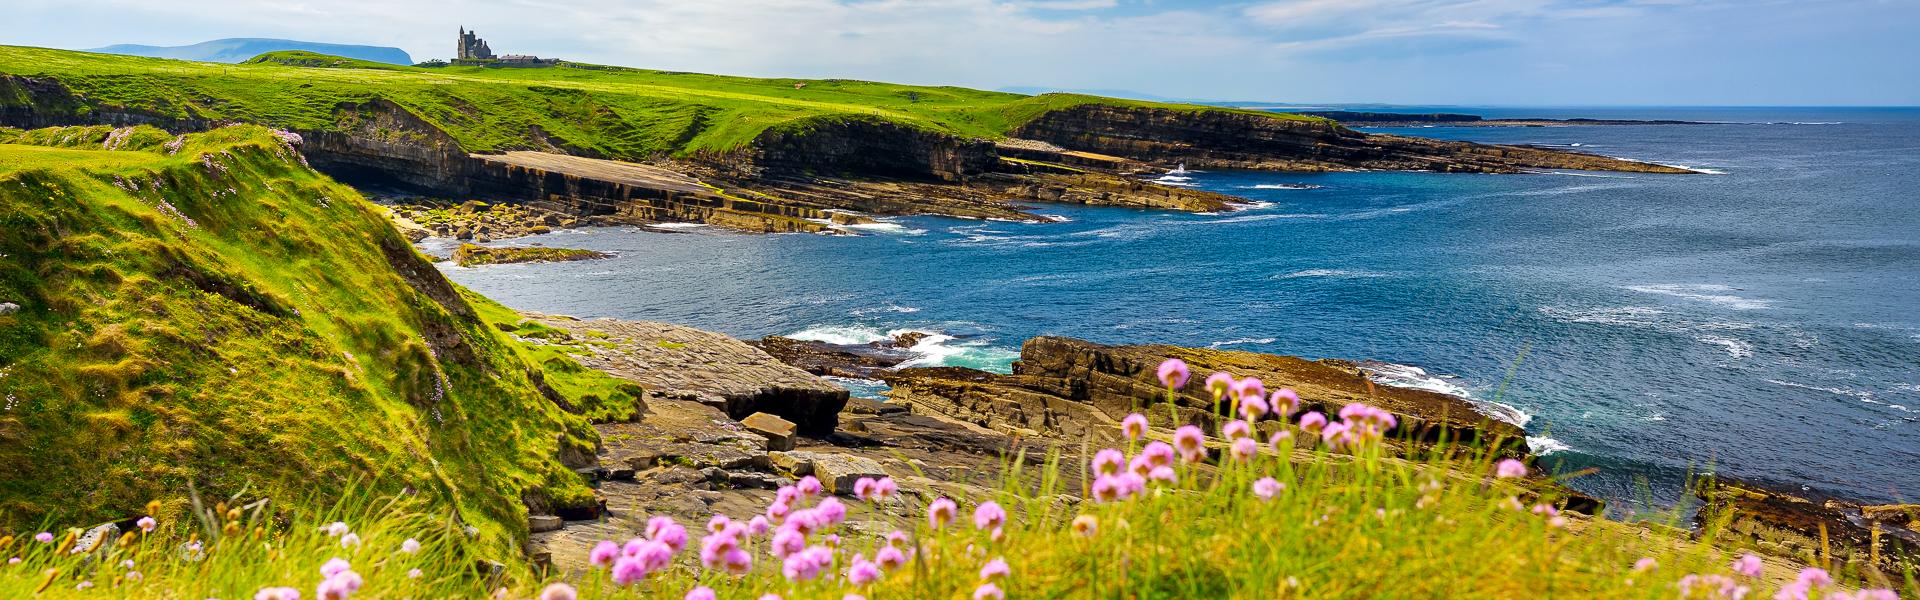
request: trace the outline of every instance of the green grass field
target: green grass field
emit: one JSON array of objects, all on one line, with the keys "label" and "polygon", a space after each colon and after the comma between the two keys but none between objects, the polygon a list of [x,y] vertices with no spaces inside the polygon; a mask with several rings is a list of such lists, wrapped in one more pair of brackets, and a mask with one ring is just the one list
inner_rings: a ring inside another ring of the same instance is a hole
[{"label": "green grass field", "polygon": [[[335,106],[386,98],[448,132],[471,152],[537,147],[535,129],[571,146],[613,158],[630,160],[724,152],[742,147],[771,128],[805,128],[821,119],[865,117],[966,137],[995,139],[1048,111],[1090,103],[1161,107],[1187,111],[1231,111],[1235,109],[1153,103],[1067,94],[1029,96],[952,87],[911,86],[852,80],[765,79],[581,65],[545,68],[395,67],[298,52],[272,53],[240,65],[201,63],[0,45],[0,74],[54,78],[85,96],[86,110],[126,108],[169,117],[236,121],[303,130],[322,130],[335,127]],[[23,90],[0,83],[0,108],[24,102]],[[1318,120],[1312,117],[1245,111],[1278,119]]]}]

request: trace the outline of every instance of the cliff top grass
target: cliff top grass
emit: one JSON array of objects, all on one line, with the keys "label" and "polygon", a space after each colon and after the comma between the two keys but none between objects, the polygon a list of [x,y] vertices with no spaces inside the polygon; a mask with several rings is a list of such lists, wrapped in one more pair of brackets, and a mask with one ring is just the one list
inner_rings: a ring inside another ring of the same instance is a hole
[{"label": "cliff top grass", "polygon": [[[1090,104],[1156,107],[1184,111],[1235,111],[1276,119],[1321,121],[1314,117],[1191,105],[1166,104],[1071,94],[1024,95],[950,87],[915,86],[841,79],[752,78],[565,63],[547,68],[407,67],[368,64],[306,52],[270,52],[239,66],[13,46],[0,46],[0,75],[54,78],[80,96],[85,110],[128,109],[178,119],[246,122],[300,130],[326,130],[336,127],[336,108],[385,98],[450,133],[466,150],[480,152],[542,148],[545,139],[612,158],[631,160],[724,152],[740,148],[771,128],[806,128],[822,119],[869,118],[972,138],[998,139],[1048,111]],[[25,104],[25,91],[0,79],[0,108]]]},{"label": "cliff top grass", "polygon": [[19,305],[0,321],[0,533],[48,519],[81,524],[133,517],[151,500],[161,500],[165,515],[180,515],[192,486],[208,493],[269,495],[287,506],[323,506],[352,488],[380,494],[415,492],[499,549],[524,536],[525,502],[575,506],[592,504],[591,491],[557,457],[590,454],[598,442],[586,416],[630,417],[636,392],[600,373],[543,365],[487,315],[506,310],[448,284],[357,192],[309,169],[279,134],[257,126],[238,126],[178,137],[150,128],[77,127],[5,132],[0,145],[0,299]]}]

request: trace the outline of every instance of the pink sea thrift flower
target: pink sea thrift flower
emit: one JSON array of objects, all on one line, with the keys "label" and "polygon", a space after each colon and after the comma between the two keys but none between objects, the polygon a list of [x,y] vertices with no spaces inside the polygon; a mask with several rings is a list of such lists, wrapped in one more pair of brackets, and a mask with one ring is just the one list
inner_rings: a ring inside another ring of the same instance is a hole
[{"label": "pink sea thrift flower", "polygon": [[421,550],[422,544],[416,539],[412,538],[408,538],[402,542],[401,552],[409,554],[416,554]]},{"label": "pink sea thrift flower", "polygon": [[1646,572],[1658,567],[1658,563],[1653,557],[1643,557],[1635,562],[1632,568],[1633,572]]},{"label": "pink sea thrift flower", "polygon": [[1234,440],[1229,449],[1229,453],[1235,460],[1242,461],[1249,461],[1257,454],[1258,450],[1259,444],[1250,437],[1242,437]]},{"label": "pink sea thrift flower", "polygon": [[1513,478],[1524,477],[1527,473],[1527,468],[1521,461],[1509,458],[1499,461],[1495,467],[1495,475],[1499,478]]},{"label": "pink sea thrift flower", "polygon": [[1315,411],[1310,411],[1302,416],[1298,423],[1301,429],[1310,433],[1319,434],[1327,424],[1327,419],[1322,413]]},{"label": "pink sea thrift flower", "polygon": [[1123,493],[1121,485],[1117,478],[1110,475],[1102,475],[1097,477],[1090,487],[1091,496],[1097,502],[1112,502],[1121,499]]},{"label": "pink sea thrift flower", "polygon": [[756,516],[748,522],[747,529],[748,533],[754,536],[764,535],[770,529],[771,525],[770,521],[764,516]]},{"label": "pink sea thrift flower", "polygon": [[336,521],[326,526],[325,531],[330,537],[338,537],[350,532],[349,526],[343,522]]},{"label": "pink sea thrift flower", "polygon": [[320,567],[319,571],[324,578],[331,578],[348,571],[352,569],[349,562],[343,559],[335,557],[327,561]]},{"label": "pink sea thrift flower", "polygon": [[975,591],[972,596],[972,600],[1005,600],[1005,594],[998,586],[991,582],[987,582],[980,585]]},{"label": "pink sea thrift flower", "polygon": [[538,597],[539,600],[576,600],[578,596],[577,590],[571,585],[564,583],[554,583],[548,585],[543,589]]},{"label": "pink sea thrift flower", "polygon": [[853,488],[854,495],[862,501],[866,501],[871,498],[872,488],[875,482],[874,478],[866,477],[862,477],[855,481]]},{"label": "pink sea thrift flower", "polygon": [[53,534],[49,532],[40,532],[35,535],[33,539],[37,542],[44,544],[52,542],[54,538]]},{"label": "pink sea thrift flower", "polygon": [[646,530],[649,539],[665,544],[676,552],[683,548],[687,541],[686,529],[669,517],[665,516],[656,516],[649,519]]},{"label": "pink sea thrift flower", "polygon": [[1071,530],[1075,533],[1084,537],[1092,537],[1097,534],[1098,526],[1098,519],[1092,515],[1083,514],[1076,517],[1071,524]]},{"label": "pink sea thrift flower", "polygon": [[1284,454],[1288,453],[1292,444],[1292,435],[1290,431],[1281,430],[1275,433],[1269,438],[1268,443],[1270,447],[1278,453]]},{"label": "pink sea thrift flower", "polygon": [[410,579],[420,579],[423,575],[423,571],[417,568],[413,568],[408,571],[407,576]]},{"label": "pink sea thrift flower", "polygon": [[363,585],[364,581],[361,576],[354,572],[349,570],[327,578],[316,587],[316,596],[321,600],[346,600]]},{"label": "pink sea thrift flower", "polygon": [[1146,479],[1153,481],[1159,481],[1170,484],[1176,483],[1178,479],[1176,471],[1171,467],[1161,466],[1152,468],[1150,472],[1146,475]]},{"label": "pink sea thrift flower", "polygon": [[976,529],[985,530],[1001,527],[1005,523],[1007,515],[1004,509],[994,501],[988,501],[980,504],[974,512],[973,519]]},{"label": "pink sea thrift flower", "polygon": [[795,487],[802,496],[809,498],[818,496],[822,491],[822,484],[815,476],[809,475],[799,480],[796,484]]},{"label": "pink sea thrift flower", "polygon": [[711,533],[717,533],[724,530],[732,521],[726,515],[717,513],[710,518],[706,528]]},{"label": "pink sea thrift flower", "polygon": [[1144,459],[1150,467],[1170,467],[1174,465],[1176,451],[1171,445],[1160,441],[1154,441],[1149,443],[1141,450],[1139,457]]},{"label": "pink sea thrift flower", "polygon": [[157,526],[156,520],[150,516],[140,518],[136,523],[136,526],[144,532],[149,533],[153,531]]},{"label": "pink sea thrift flower", "polygon": [[1122,472],[1126,459],[1118,449],[1107,448],[1097,452],[1091,462],[1092,471],[1098,475],[1113,475]]},{"label": "pink sea thrift flower", "polygon": [[1269,397],[1269,407],[1273,413],[1282,418],[1288,417],[1299,409],[1300,403],[1298,395],[1291,388],[1283,388],[1273,392]]},{"label": "pink sea thrift flower", "polygon": [[297,589],[289,587],[268,587],[258,590],[254,596],[254,600],[299,600],[302,596]]},{"label": "pink sea thrift flower", "polygon": [[862,586],[870,584],[878,580],[882,573],[880,566],[873,562],[857,556],[852,561],[846,574],[849,583],[856,586]]},{"label": "pink sea thrift flower", "polygon": [[1810,586],[1824,586],[1831,585],[1833,581],[1829,573],[1823,569],[1813,567],[1809,567],[1802,570],[1797,577],[1795,582],[1808,584]]},{"label": "pink sea thrift flower", "polygon": [[1342,448],[1352,441],[1351,428],[1346,422],[1333,422],[1325,425],[1320,432],[1322,439],[1329,447],[1337,449]]},{"label": "pink sea thrift flower", "polygon": [[697,586],[691,590],[684,596],[684,600],[716,600],[716,594],[711,588],[704,586]]},{"label": "pink sea thrift flower", "polygon": [[1222,437],[1228,440],[1232,440],[1251,436],[1251,427],[1247,421],[1239,420],[1234,420],[1225,424],[1222,428]]},{"label": "pink sea thrift flower", "polygon": [[1215,372],[1206,379],[1204,385],[1206,390],[1211,393],[1216,400],[1224,398],[1230,393],[1235,386],[1235,380],[1230,374],[1223,372]]},{"label": "pink sea thrift flower", "polygon": [[629,556],[624,556],[615,562],[611,571],[611,578],[618,585],[624,586],[633,584],[645,578],[649,572],[644,562],[637,557]]},{"label": "pink sea thrift flower", "polygon": [[1176,448],[1184,459],[1190,462],[1195,462],[1204,458],[1206,451],[1204,445],[1204,435],[1198,427],[1191,425],[1183,425],[1176,430],[1174,438]]},{"label": "pink sea thrift flower", "polygon": [[1259,398],[1265,395],[1265,390],[1263,382],[1259,378],[1249,377],[1245,379],[1237,381],[1233,387],[1233,394],[1243,402],[1248,398]]},{"label": "pink sea thrift flower", "polygon": [[887,546],[878,550],[875,554],[874,562],[883,569],[890,571],[901,567],[905,565],[907,559],[905,554],[899,547],[893,546]]},{"label": "pink sea thrift flower", "polygon": [[1762,574],[1763,562],[1759,557],[1753,554],[1749,553],[1735,560],[1730,566],[1731,570],[1736,573],[1749,577],[1758,577]]},{"label": "pink sea thrift flower", "polygon": [[1690,597],[1694,595],[1695,590],[1702,590],[1716,598],[1728,600],[1739,600],[1743,598],[1750,592],[1750,588],[1728,577],[1720,575],[1705,575],[1689,574],[1681,579],[1678,584],[1682,597]]},{"label": "pink sea thrift flower", "polygon": [[927,515],[931,528],[937,530],[942,528],[946,524],[954,519],[957,513],[957,506],[952,500],[943,497],[935,500],[929,505]]},{"label": "pink sea thrift flower", "polygon": [[1186,363],[1179,359],[1167,359],[1160,364],[1157,370],[1157,376],[1160,382],[1168,388],[1175,389],[1184,387],[1190,376],[1190,371]]},{"label": "pink sea thrift flower", "polygon": [[1252,487],[1254,494],[1264,500],[1270,500],[1284,488],[1284,485],[1272,477],[1264,477],[1252,483]]},{"label": "pink sea thrift flower", "polygon": [[1240,413],[1247,421],[1257,421],[1269,412],[1269,407],[1266,401],[1259,396],[1249,396],[1241,399],[1239,406]]},{"label": "pink sea thrift flower", "polygon": [[769,544],[770,554],[783,559],[804,549],[806,542],[805,536],[796,529],[789,526],[783,526],[776,530]]},{"label": "pink sea thrift flower", "polygon": [[871,492],[874,497],[874,501],[884,501],[890,499],[898,493],[898,487],[895,481],[890,477],[883,476],[876,481]]},{"label": "pink sea thrift flower", "polygon": [[822,527],[829,527],[843,522],[846,515],[845,505],[836,497],[825,497],[813,510],[824,522]]},{"label": "pink sea thrift flower", "polygon": [[980,580],[993,581],[1010,575],[1010,568],[1003,558],[996,557],[984,565],[979,573]]},{"label": "pink sea thrift flower", "polygon": [[589,565],[596,567],[608,567],[621,553],[620,546],[611,541],[601,541],[593,547],[589,554]]},{"label": "pink sea thrift flower", "polygon": [[1121,428],[1124,435],[1130,440],[1138,440],[1144,438],[1148,432],[1149,426],[1147,418],[1143,415],[1139,413],[1133,413],[1124,418],[1121,424]]}]

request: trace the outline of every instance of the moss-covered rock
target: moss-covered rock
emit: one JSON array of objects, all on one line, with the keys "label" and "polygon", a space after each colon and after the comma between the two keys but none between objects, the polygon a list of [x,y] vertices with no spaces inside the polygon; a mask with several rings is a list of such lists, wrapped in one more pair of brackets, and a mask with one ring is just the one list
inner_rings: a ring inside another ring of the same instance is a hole
[{"label": "moss-covered rock", "polygon": [[533,262],[554,262],[598,259],[612,256],[602,252],[589,250],[532,246],[528,247],[489,247],[472,244],[463,244],[453,254],[452,259],[456,264],[465,267],[493,264],[503,264]]}]

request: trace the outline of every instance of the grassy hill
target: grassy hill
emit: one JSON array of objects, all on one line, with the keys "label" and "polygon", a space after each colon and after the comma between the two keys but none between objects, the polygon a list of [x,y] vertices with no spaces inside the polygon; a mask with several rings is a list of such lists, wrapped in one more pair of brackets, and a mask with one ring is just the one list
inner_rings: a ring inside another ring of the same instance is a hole
[{"label": "grassy hill", "polygon": [[21,106],[27,97],[20,81],[9,82],[5,75],[56,80],[73,92],[86,111],[125,111],[172,119],[245,122],[305,130],[337,130],[335,109],[384,97],[452,135],[469,152],[541,147],[547,138],[608,158],[636,159],[724,152],[740,148],[768,129],[806,129],[822,119],[868,118],[965,137],[995,139],[1051,110],[1090,104],[1164,107],[1184,111],[1244,112],[1274,119],[1319,121],[1309,117],[1063,94],[1032,96],[949,87],[912,86],[851,80],[764,79],[573,64],[547,68],[397,67],[344,59],[322,60],[310,52],[268,53],[241,65],[185,62],[0,45],[0,111]]},{"label": "grassy hill", "polygon": [[451,508],[495,543],[524,537],[526,505],[592,506],[591,492],[560,458],[589,456],[599,440],[584,416],[619,417],[633,412],[633,392],[557,357],[535,357],[507,334],[519,319],[508,310],[453,286],[411,248],[359,193],[309,169],[279,134],[259,126],[235,126],[179,137],[151,128],[71,127],[25,132],[0,128],[0,299],[17,307],[0,313],[0,525],[25,527],[47,518],[70,524],[139,516],[148,500],[160,499],[177,516],[190,484],[211,495],[271,496],[281,506],[322,506],[352,490],[389,494],[410,489]]}]

